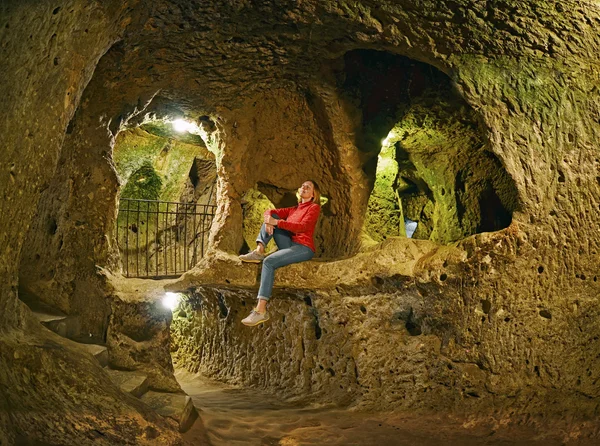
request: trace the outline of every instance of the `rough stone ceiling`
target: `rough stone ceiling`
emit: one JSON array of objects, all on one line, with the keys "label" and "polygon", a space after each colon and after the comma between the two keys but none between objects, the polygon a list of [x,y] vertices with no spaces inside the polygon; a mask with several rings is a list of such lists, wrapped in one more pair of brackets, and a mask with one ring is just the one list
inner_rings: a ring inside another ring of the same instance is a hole
[{"label": "rough stone ceiling", "polygon": [[430,63],[448,73],[452,68],[454,56],[462,54],[487,57],[537,57],[598,59],[593,45],[579,45],[577,40],[599,43],[594,29],[600,20],[583,2],[573,2],[574,8],[563,3],[539,2],[498,3],[460,2],[363,2],[359,6],[345,2],[178,2],[137,4],[135,12],[142,15],[129,27],[125,39],[108,53],[115,53],[109,65],[115,72],[105,74],[106,79],[119,85],[120,89],[129,89],[136,85],[150,89],[160,88],[163,96],[176,98],[181,104],[210,97],[210,102],[231,105],[248,91],[275,86],[279,83],[306,82],[319,73],[322,63],[355,48],[373,48],[384,49]]},{"label": "rough stone ceiling", "polygon": [[[594,29],[600,20],[585,2],[473,2],[465,1],[453,2],[393,2],[365,1],[358,4],[354,2],[189,2],[179,1],[150,7],[142,30],[131,29],[131,44],[187,54],[191,58],[237,52],[239,62],[255,61],[258,52],[264,67],[270,67],[269,60],[277,62],[277,56],[289,55],[286,59],[294,73],[313,69],[312,60],[339,56],[350,47],[372,44],[387,44],[399,51],[411,51],[424,57],[444,59],[454,54],[469,54],[496,57],[503,55],[560,57],[577,55],[588,58],[598,57],[590,49],[576,45],[578,41],[597,42],[598,36]],[[163,56],[165,61],[172,61],[178,58]]]},{"label": "rough stone ceiling", "polygon": [[[156,95],[155,108],[167,105],[196,116],[234,108],[256,93],[277,88],[307,88],[317,80],[334,85],[330,61],[339,60],[344,53],[357,48],[376,48],[430,63],[450,75],[464,92],[466,100],[477,110],[482,104],[471,98],[483,92],[473,91],[469,73],[462,74],[458,71],[472,58],[522,60],[552,58],[552,66],[559,67],[563,58],[580,59],[582,71],[590,59],[598,59],[599,39],[594,27],[600,20],[597,13],[583,2],[573,2],[572,7],[546,2],[520,2],[516,5],[463,2],[364,2],[359,5],[340,2],[180,2],[138,4],[133,11],[135,18],[121,41],[109,50],[96,69],[96,85],[102,85],[95,96],[90,90],[88,97],[111,101],[113,106],[122,103],[112,128],[124,117],[142,108]],[[512,96],[513,92],[501,90],[491,93],[499,98]],[[531,86],[516,78],[517,89],[528,90]],[[555,73],[559,83],[570,83],[559,70]],[[536,72],[524,62],[519,67],[526,72]],[[517,167],[508,160],[509,170],[513,176]]]},{"label": "rough stone ceiling", "polygon": [[[461,2],[364,2],[359,5],[342,2],[181,2],[137,4],[133,13],[135,18],[121,41],[116,44],[101,61],[94,76],[103,87],[96,95],[122,105],[118,115],[125,116],[141,108],[156,95],[155,108],[167,105],[192,115],[220,113],[216,110],[233,109],[255,93],[278,88],[308,88],[316,79],[334,85],[329,62],[356,48],[374,48],[408,56],[431,64],[450,75],[465,94],[465,98],[477,111],[489,99],[473,98],[484,92],[473,90],[471,73],[461,73],[473,58],[496,60],[524,60],[517,63],[525,73],[535,73],[537,69],[528,65],[527,59],[549,60],[554,67],[558,83],[568,85],[571,81],[562,72],[560,60],[578,60],[576,70],[587,71],[592,60],[598,60],[599,37],[594,27],[600,20],[591,3],[575,2],[571,4],[540,2],[497,3]],[[501,89],[487,93],[498,98],[511,97],[515,92]],[[517,92],[529,90],[533,86],[515,76]],[[521,167],[506,159],[510,174],[520,176]],[[549,76],[553,73],[540,72],[539,76]],[[509,107],[515,107],[508,98]],[[535,204],[539,197],[532,197]]]}]

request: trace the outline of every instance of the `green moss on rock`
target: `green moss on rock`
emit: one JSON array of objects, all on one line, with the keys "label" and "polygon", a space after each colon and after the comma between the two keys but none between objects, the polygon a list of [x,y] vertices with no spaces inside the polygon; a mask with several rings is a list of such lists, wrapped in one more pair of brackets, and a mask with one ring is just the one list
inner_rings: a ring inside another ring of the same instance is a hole
[{"label": "green moss on rock", "polygon": [[473,111],[448,91],[440,92],[429,91],[413,103],[390,132],[380,153],[375,183],[365,220],[365,232],[376,241],[401,234],[403,217],[419,222],[414,238],[427,238],[440,243],[450,243],[477,232],[498,230],[509,225],[517,202],[515,186],[499,161],[487,148]]},{"label": "green moss on rock", "polygon": [[132,174],[121,194],[122,198],[142,199],[151,200],[156,200],[160,197],[162,186],[162,182],[161,178],[155,170],[150,162],[146,160],[139,169]]},{"label": "green moss on rock", "polygon": [[[123,183],[129,184],[131,175],[143,166],[151,165],[155,172],[160,176],[162,187],[155,199],[170,201],[179,201],[184,192],[190,169],[194,162],[195,158],[214,160],[214,155],[207,150],[203,142],[200,143],[193,138],[194,143],[189,143],[179,139],[172,138],[165,125],[147,124],[142,127],[121,132],[118,136],[113,153],[116,168]],[[154,133],[147,132],[150,128]]]},{"label": "green moss on rock", "polygon": [[[256,238],[259,232],[263,222],[263,214],[267,209],[271,209],[275,207],[271,201],[262,193],[255,189],[251,189],[245,193],[242,199],[243,215],[243,236],[245,243],[250,249],[254,249],[256,245]],[[276,245],[273,243],[268,246],[268,252],[276,250]]]},{"label": "green moss on rock", "polygon": [[375,184],[368,203],[367,214],[365,218],[364,230],[369,237],[375,241],[379,242],[384,240],[389,236],[396,236],[405,235],[402,214],[394,184],[398,173],[398,164],[395,158],[395,153],[393,145],[388,144],[383,146],[378,161]]}]

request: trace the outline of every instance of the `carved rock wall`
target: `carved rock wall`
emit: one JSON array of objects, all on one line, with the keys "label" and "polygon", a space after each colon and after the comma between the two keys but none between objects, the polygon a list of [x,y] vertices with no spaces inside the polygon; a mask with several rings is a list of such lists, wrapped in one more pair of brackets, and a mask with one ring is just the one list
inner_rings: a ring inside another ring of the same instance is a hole
[{"label": "carved rock wall", "polygon": [[[17,299],[19,261],[27,231],[32,222],[40,194],[49,188],[70,122],[100,57],[118,39],[132,19],[129,9],[137,2],[106,2],[102,4],[76,1],[44,2],[26,5],[10,1],[0,5],[2,68],[0,72],[0,83],[3,93],[0,142],[5,149],[0,171],[3,205],[0,213],[2,252],[0,256],[0,349],[2,356],[0,370],[0,441],[4,444],[48,442],[58,444],[88,443],[111,444],[136,440],[145,444],[178,444],[182,441],[175,429],[143,405],[119,391],[97,364],[81,352],[39,326],[25,306]],[[98,295],[97,305],[101,308],[104,300]],[[41,232],[48,233],[48,225],[42,225]],[[103,171],[99,176],[110,178]]]},{"label": "carved rock wall", "polygon": [[392,239],[356,257],[331,263],[309,262],[277,271],[277,286],[269,308],[271,320],[256,329],[243,326],[240,321],[256,303],[256,266],[236,265],[234,260],[223,257],[210,259],[210,269],[172,285],[172,289],[189,290],[182,306],[174,312],[172,326],[172,354],[176,365],[223,380],[261,387],[289,397],[302,397],[371,409],[443,410],[482,419],[491,416],[511,422],[545,423],[548,418],[565,427],[577,419],[586,433],[595,436],[593,418],[598,406],[596,363],[590,352],[599,333],[593,323],[595,311],[594,300],[581,298],[587,277],[558,289],[563,298],[524,300],[524,289],[537,289],[548,280],[543,264],[536,268],[525,267],[539,240],[515,224],[503,231],[471,236],[456,247],[442,248],[416,240]]},{"label": "carved rock wall", "polygon": [[[0,5],[0,87],[3,92],[0,145],[6,149],[0,162],[2,209],[0,216],[0,333],[6,346],[13,327],[23,334],[31,318],[17,298],[21,257],[30,254],[24,243],[29,226],[35,229],[31,239],[49,248],[38,274],[41,282],[54,275],[45,298],[59,306],[83,313],[87,330],[99,337],[104,333],[108,308],[103,290],[97,287],[95,265],[115,266],[111,230],[115,216],[116,181],[109,162],[112,139],[126,122],[145,110],[154,97],[191,115],[211,115],[218,129],[221,155],[218,159],[220,213],[213,228],[212,245],[234,254],[242,245],[240,196],[255,183],[265,180],[288,190],[310,173],[321,174],[322,189],[332,197],[330,215],[324,215],[320,230],[331,238],[320,241],[331,255],[355,254],[370,187],[357,142],[364,139],[356,106],[341,97],[332,68],[348,50],[376,48],[430,63],[449,75],[483,122],[490,148],[516,184],[521,208],[507,232],[471,237],[461,244],[468,260],[447,261],[434,255],[423,258],[416,288],[436,296],[432,319],[448,323],[421,335],[441,338],[440,351],[477,379],[473,385],[485,407],[499,395],[515,396],[515,406],[526,412],[564,410],[581,417],[595,412],[597,405],[597,294],[599,177],[600,163],[595,153],[600,136],[599,9],[593,2],[562,4],[540,0],[507,4],[472,2],[333,2],[325,1],[248,3],[232,0],[193,3],[188,1],[91,3],[72,0],[27,5],[11,0]],[[48,386],[20,401],[59,401],[52,411],[68,412],[68,403],[56,396],[61,386],[86,394],[58,369],[62,361],[96,373],[76,356],[40,353],[44,337],[32,330],[31,361],[48,371]],[[245,165],[263,166],[247,154],[272,155],[268,162],[291,159],[296,146],[310,150],[301,159],[322,163],[282,174],[243,171]],[[27,378],[7,356],[0,367],[4,400],[15,400],[16,388],[29,386]],[[354,264],[327,277],[341,285],[377,278]],[[452,406],[449,398],[462,398],[463,384],[445,393],[441,372],[433,375],[440,407]],[[135,405],[118,397],[113,406],[134,408],[129,422],[138,426],[115,440],[132,441],[144,424]],[[24,429],[2,413],[3,436],[12,442]],[[389,303],[377,323],[386,322],[403,297],[391,291],[381,298]],[[55,195],[40,207],[48,225],[32,221],[44,190]],[[96,411],[94,425],[118,425],[109,411]],[[38,441],[50,430],[33,417],[29,426]],[[352,367],[332,367],[331,381],[352,375]],[[377,373],[365,378],[372,389],[386,371],[372,364]],[[224,277],[239,277],[240,284],[255,283],[232,267]],[[289,307],[312,321],[303,303],[293,300]],[[294,138],[286,141],[284,112],[289,112]],[[315,276],[309,270],[290,283],[294,287]],[[323,304],[343,314],[340,297]],[[315,378],[324,383],[329,373],[323,362]],[[432,342],[427,371],[439,360]],[[86,437],[79,431],[63,438],[67,444]],[[520,399],[524,389],[535,389],[539,397]],[[98,398],[107,396],[99,377]],[[181,281],[195,287],[193,274]],[[270,369],[271,382],[277,382],[275,367]],[[281,147],[293,152],[279,159]],[[317,384],[333,394],[333,385]],[[336,336],[349,334],[329,327]],[[367,289],[353,293],[372,296]],[[265,118],[253,124],[253,115]]]}]

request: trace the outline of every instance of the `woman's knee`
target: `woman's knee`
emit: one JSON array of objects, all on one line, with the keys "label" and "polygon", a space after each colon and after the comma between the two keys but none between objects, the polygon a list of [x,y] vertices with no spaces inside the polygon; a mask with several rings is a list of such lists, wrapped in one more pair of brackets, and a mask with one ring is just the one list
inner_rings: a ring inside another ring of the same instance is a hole
[{"label": "woman's knee", "polygon": [[275,264],[274,259],[271,254],[271,256],[267,256],[263,261],[263,268],[273,269],[276,267]]}]

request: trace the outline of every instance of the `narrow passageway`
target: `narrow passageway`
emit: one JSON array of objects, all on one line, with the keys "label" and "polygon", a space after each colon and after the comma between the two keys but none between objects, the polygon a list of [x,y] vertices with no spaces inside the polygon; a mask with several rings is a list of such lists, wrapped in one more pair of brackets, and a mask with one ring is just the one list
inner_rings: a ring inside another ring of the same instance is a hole
[{"label": "narrow passageway", "polygon": [[458,446],[481,445],[543,445],[548,446],[564,444],[559,438],[547,436],[528,427],[499,428],[490,423],[485,425],[458,419],[453,419],[441,416],[425,416],[414,414],[369,413],[344,410],[331,406],[299,401],[284,401],[259,389],[238,387],[220,383],[180,369],[176,371],[176,376],[184,391],[191,396],[203,422],[198,422],[184,435],[187,440],[199,445],[208,438],[212,446],[270,445],[293,446],[306,445],[415,446],[454,445]]}]

